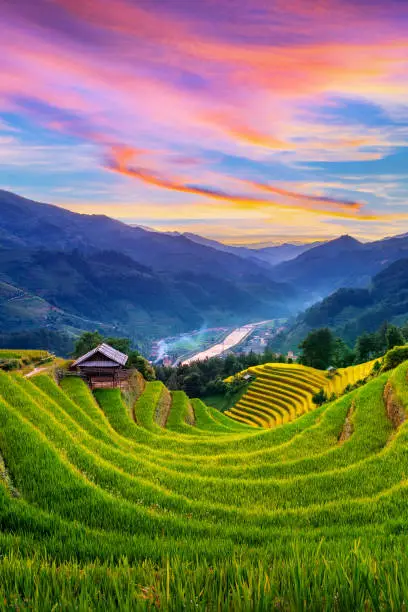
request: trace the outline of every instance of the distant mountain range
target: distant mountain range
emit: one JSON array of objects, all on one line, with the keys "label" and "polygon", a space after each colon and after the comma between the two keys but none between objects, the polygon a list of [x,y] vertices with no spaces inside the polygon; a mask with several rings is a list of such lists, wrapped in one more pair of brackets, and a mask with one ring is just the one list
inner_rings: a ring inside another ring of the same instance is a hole
[{"label": "distant mountain range", "polygon": [[338,288],[347,287],[363,287],[370,283],[371,277],[396,260],[408,257],[408,236],[402,235],[373,242],[363,243],[347,235],[313,248],[290,260],[279,264],[273,268],[273,278],[278,279],[284,279],[302,292],[309,291],[311,303],[326,296]]},{"label": "distant mountain range", "polygon": [[271,266],[276,265],[284,261],[288,261],[309,250],[324,243],[316,241],[311,243],[299,244],[284,243],[280,245],[258,248],[227,245],[195,234],[186,232],[182,234],[174,232],[173,235],[182,235],[194,242],[208,246],[218,250],[231,253],[243,258],[252,260],[258,263],[262,262]]},{"label": "distant mountain range", "polygon": [[330,327],[334,332],[352,345],[358,336],[365,332],[371,332],[376,330],[385,320],[402,326],[408,319],[408,259],[399,259],[374,276],[366,288],[344,288],[340,289],[300,314],[279,341],[276,347],[285,350],[296,348],[301,340],[305,337],[310,330],[321,327]]},{"label": "distant mountain range", "polygon": [[[292,330],[292,337],[325,321],[324,312],[331,318],[329,323],[350,337],[364,326],[364,309],[369,308],[381,318],[392,304],[384,305],[385,280],[398,268],[387,268],[391,263],[408,258],[408,234],[364,244],[347,235],[327,242],[302,245],[287,244],[257,249],[225,245],[194,234],[163,233],[128,225],[102,215],[82,215],[48,204],[41,204],[5,191],[0,191],[0,333],[35,329],[64,330],[76,333],[80,330],[99,328],[109,333],[123,333],[138,341],[191,330],[204,326],[231,325],[275,317],[290,317],[340,288],[354,290],[348,292],[340,291],[301,316]],[[402,288],[392,314],[399,317],[406,306]],[[350,307],[358,319],[353,328],[349,326]]]},{"label": "distant mountain range", "polygon": [[297,292],[292,286],[273,279],[270,268],[195,242],[184,236],[173,236],[129,226],[105,216],[77,214],[48,204],[40,204],[5,191],[0,191],[0,321],[0,329],[15,330],[38,327],[77,329],[103,327],[120,330],[134,338],[149,337],[189,330],[206,325],[238,324],[271,316],[285,316],[297,307]]}]

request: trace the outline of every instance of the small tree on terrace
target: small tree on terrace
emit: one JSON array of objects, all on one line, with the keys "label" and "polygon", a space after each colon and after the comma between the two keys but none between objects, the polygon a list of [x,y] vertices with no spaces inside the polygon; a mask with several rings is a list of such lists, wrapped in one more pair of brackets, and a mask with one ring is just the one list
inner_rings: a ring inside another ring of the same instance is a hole
[{"label": "small tree on terrace", "polygon": [[326,369],[331,363],[333,356],[335,345],[335,337],[329,328],[321,328],[310,332],[304,340],[299,346],[302,352],[300,358],[300,362],[305,365],[319,369]]},{"label": "small tree on terrace", "polygon": [[405,344],[405,339],[402,332],[399,328],[394,325],[389,325],[386,334],[387,350],[390,350],[396,346],[401,346]]}]

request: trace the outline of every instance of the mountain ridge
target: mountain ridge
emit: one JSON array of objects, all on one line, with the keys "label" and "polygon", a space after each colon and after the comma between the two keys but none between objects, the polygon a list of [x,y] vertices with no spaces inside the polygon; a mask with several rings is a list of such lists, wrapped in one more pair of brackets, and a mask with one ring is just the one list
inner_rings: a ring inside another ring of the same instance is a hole
[{"label": "mountain ridge", "polygon": [[21,331],[25,324],[30,330],[36,325],[58,330],[59,325],[78,331],[73,320],[77,316],[87,327],[89,319],[104,325],[113,325],[132,338],[143,336],[154,337],[187,331],[204,326],[240,324],[267,317],[272,312],[284,317],[292,310],[297,299],[296,291],[289,285],[272,279],[270,270],[229,253],[222,253],[212,248],[196,244],[184,237],[173,237],[132,227],[103,215],[81,215],[47,204],[40,204],[3,191],[0,195],[0,271],[0,281],[11,285],[30,296],[25,303],[14,303],[0,296],[0,326],[4,329]]},{"label": "mountain ridge", "polygon": [[301,340],[313,329],[324,327],[329,327],[338,335],[351,344],[364,332],[373,332],[386,321],[402,325],[408,318],[408,258],[396,260],[373,277],[365,288],[341,288],[315,304],[299,315],[279,341],[280,349],[296,349]]}]

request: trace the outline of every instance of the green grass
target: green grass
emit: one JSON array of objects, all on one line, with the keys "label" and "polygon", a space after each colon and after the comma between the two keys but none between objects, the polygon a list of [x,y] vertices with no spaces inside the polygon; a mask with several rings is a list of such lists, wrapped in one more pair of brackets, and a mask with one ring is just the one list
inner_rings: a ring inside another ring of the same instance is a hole
[{"label": "green grass", "polygon": [[28,371],[30,369],[29,365],[33,367],[39,364],[52,363],[52,356],[47,351],[35,350],[21,350],[17,349],[13,350],[4,349],[0,349],[0,369],[7,371],[24,369]]},{"label": "green grass", "polygon": [[[200,610],[205,611],[266,610],[405,610],[408,593],[408,423],[395,427],[387,416],[383,397],[386,383],[392,390],[392,399],[403,411],[408,409],[408,361],[333,402],[325,404],[272,429],[254,428],[232,419],[199,400],[189,400],[183,392],[173,392],[166,427],[159,426],[157,420],[169,396],[161,383],[148,383],[140,397],[129,407],[118,389],[97,390],[93,395],[81,379],[68,377],[59,386],[45,374],[26,379],[18,374],[0,373],[0,610]],[[273,396],[283,411],[282,396],[290,400],[289,381],[302,392],[305,385],[315,383],[314,373],[280,370],[273,372],[273,381],[282,381],[281,394],[258,386],[253,410],[248,403],[248,415],[261,418],[269,408],[266,399]],[[347,421],[349,437],[341,438]]]},{"label": "green grass", "polygon": [[248,385],[247,384],[244,388],[231,395],[221,394],[214,395],[208,396],[201,398],[203,402],[210,406],[215,408],[221,412],[228,410],[234,406],[241,398],[245,393],[247,389]]}]

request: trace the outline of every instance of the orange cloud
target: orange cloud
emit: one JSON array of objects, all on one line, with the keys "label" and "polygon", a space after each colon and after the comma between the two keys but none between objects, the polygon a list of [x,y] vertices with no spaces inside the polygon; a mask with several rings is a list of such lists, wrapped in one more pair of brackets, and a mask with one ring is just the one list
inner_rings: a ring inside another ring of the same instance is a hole
[{"label": "orange cloud", "polygon": [[344,201],[323,196],[315,196],[291,191],[271,186],[263,183],[252,181],[245,181],[249,184],[258,189],[268,192],[302,201],[312,202],[317,205],[333,205],[340,208],[348,209],[361,210],[362,204],[357,202],[349,201],[344,200]]},{"label": "orange cloud", "polygon": [[265,191],[294,200],[282,203],[275,200],[248,195],[232,194],[212,188],[202,187],[188,184],[172,179],[166,178],[145,168],[129,166],[128,162],[135,156],[129,146],[122,149],[119,145],[113,148],[106,165],[108,169],[139,180],[147,184],[164,189],[183,193],[187,193],[232,203],[239,207],[250,208],[267,208],[274,207],[283,211],[288,210],[306,212],[314,214],[323,214],[346,219],[357,219],[363,221],[374,221],[380,219],[386,219],[401,218],[401,215],[382,215],[366,212],[360,213],[362,205],[356,202],[341,201],[329,198],[294,192],[255,182],[247,182],[250,184]]}]

